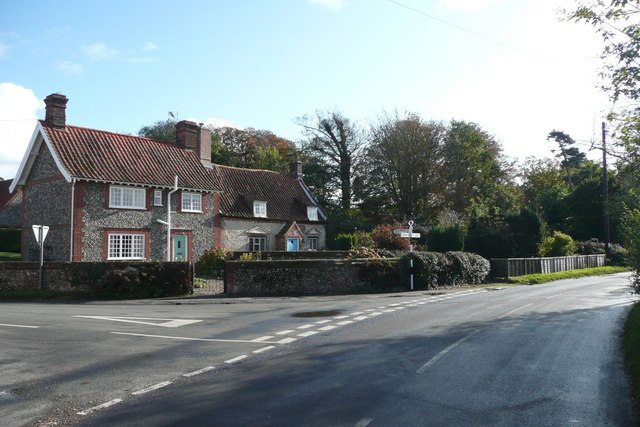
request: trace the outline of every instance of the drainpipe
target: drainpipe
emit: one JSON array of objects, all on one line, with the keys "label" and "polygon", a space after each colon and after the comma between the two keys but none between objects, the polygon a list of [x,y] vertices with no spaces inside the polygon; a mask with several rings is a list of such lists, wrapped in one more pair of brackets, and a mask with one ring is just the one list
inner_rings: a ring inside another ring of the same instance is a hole
[{"label": "drainpipe", "polygon": [[70,257],[69,261],[73,263],[74,241],[74,210],[75,188],[76,179],[72,177],[71,195],[71,199],[70,222]]},{"label": "drainpipe", "polygon": [[178,189],[178,176],[176,175],[174,179],[174,189],[168,193],[167,202],[167,257],[167,261],[170,262],[171,260],[171,195],[175,193]]}]

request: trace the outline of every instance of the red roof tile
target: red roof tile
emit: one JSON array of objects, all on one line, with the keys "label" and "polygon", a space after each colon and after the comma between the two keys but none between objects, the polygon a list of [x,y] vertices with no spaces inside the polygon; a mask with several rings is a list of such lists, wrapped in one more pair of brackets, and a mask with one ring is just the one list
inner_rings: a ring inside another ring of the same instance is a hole
[{"label": "red roof tile", "polygon": [[212,170],[203,166],[196,153],[173,144],[136,136],[115,133],[67,125],[65,128],[49,127],[41,120],[42,126],[57,156],[69,174],[75,178],[107,182],[139,184],[152,186],[173,187],[175,174],[179,176],[178,187],[197,190],[218,190]]},{"label": "red roof tile", "polygon": [[309,221],[307,215],[307,206],[316,206],[315,202],[311,200],[303,188],[303,184],[291,175],[264,170],[247,169],[216,165],[215,170],[222,189],[220,208],[222,215],[231,217],[250,218],[255,218],[253,214],[253,201],[267,201],[267,219],[294,221]]}]

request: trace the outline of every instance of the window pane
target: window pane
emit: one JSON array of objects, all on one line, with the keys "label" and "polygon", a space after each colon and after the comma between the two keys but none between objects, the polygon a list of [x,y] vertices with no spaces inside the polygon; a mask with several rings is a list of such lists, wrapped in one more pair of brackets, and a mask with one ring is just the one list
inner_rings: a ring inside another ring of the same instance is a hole
[{"label": "window pane", "polygon": [[162,190],[155,190],[154,193],[154,205],[157,206],[162,206]]}]

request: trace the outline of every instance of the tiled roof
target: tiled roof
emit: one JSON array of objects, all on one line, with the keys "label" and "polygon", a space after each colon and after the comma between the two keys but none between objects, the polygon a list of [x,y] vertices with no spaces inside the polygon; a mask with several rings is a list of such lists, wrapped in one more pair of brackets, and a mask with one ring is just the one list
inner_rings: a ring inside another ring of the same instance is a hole
[{"label": "tiled roof", "polygon": [[9,188],[13,180],[9,179],[10,180],[6,180],[0,181],[0,209],[2,209],[7,202],[8,202],[17,194],[13,193],[13,194],[9,192]]},{"label": "tiled roof", "polygon": [[126,183],[166,187],[173,187],[175,174],[179,177],[178,187],[182,188],[211,191],[220,189],[215,181],[212,170],[203,166],[197,154],[173,144],[136,136],[115,133],[67,125],[63,128],[52,127],[40,122],[59,160],[70,175],[75,178],[107,182]]},{"label": "tiled roof", "polygon": [[315,202],[309,198],[298,179],[288,174],[279,173],[265,170],[245,169],[226,166],[216,165],[215,170],[223,191],[220,198],[220,209],[223,216],[246,218],[255,218],[253,214],[253,201],[267,201],[267,219],[309,222],[307,215],[307,206],[316,206]]}]

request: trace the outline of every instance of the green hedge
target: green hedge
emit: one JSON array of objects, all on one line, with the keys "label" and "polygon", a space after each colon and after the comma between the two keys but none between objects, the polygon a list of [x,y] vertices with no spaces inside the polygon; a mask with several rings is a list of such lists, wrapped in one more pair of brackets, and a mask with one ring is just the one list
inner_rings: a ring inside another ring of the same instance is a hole
[{"label": "green hedge", "polygon": [[[403,256],[398,265],[401,277],[406,277],[413,272],[414,276],[414,286],[418,289],[429,289],[443,287],[454,287],[466,285],[477,285],[482,283],[488,275],[490,270],[490,265],[489,261],[474,253],[460,252],[413,252]],[[410,267],[410,260],[413,260],[413,268]]]},{"label": "green hedge", "polygon": [[[184,295],[193,293],[193,278],[189,263],[183,262],[153,262],[135,263],[90,262],[86,263],[71,263],[73,282],[77,285],[87,284],[89,288],[89,293],[91,297],[99,299],[131,299],[164,297]],[[118,268],[121,264],[122,268]]]}]

